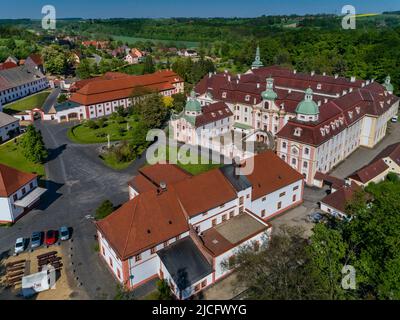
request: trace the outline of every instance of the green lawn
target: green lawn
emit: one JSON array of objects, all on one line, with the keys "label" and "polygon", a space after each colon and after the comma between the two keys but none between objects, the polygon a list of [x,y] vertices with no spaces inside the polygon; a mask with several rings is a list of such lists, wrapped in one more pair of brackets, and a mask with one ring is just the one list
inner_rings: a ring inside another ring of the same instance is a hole
[{"label": "green lawn", "polygon": [[[179,167],[192,174],[193,175],[198,175],[205,172],[209,171],[213,169],[219,168],[223,166],[223,164],[213,164],[211,159],[208,161],[205,159],[200,155],[198,157],[195,161],[197,163],[191,164],[193,163],[186,163],[187,161],[183,163],[177,159],[176,155],[170,156],[170,154],[171,154],[169,149],[167,149],[166,152],[167,153],[166,158],[170,163],[176,163]],[[162,154],[166,153],[163,151],[157,150]],[[149,162],[153,163],[154,161],[152,160]],[[157,157],[158,155],[160,153],[157,153]]]},{"label": "green lawn", "polygon": [[[126,131],[128,122],[130,128],[133,128],[138,122],[131,117],[127,117],[127,123],[118,124],[116,121],[108,120],[104,128],[92,129],[88,127],[84,124],[79,125],[72,128],[68,131],[68,138],[75,143],[84,144],[102,143],[107,142],[107,136],[109,133],[111,141],[115,141],[128,140],[132,138],[132,130]],[[125,129],[125,132],[120,132],[120,129]]]},{"label": "green lawn", "polygon": [[4,164],[24,172],[35,173],[41,177],[45,177],[45,172],[44,165],[40,164],[36,164],[32,163],[25,159],[25,158],[14,143],[13,141],[0,145],[0,163]]},{"label": "green lawn", "polygon": [[34,108],[36,107],[41,108],[43,104],[47,98],[50,93],[50,91],[44,91],[39,93],[38,93],[19,100],[15,102],[8,104],[4,106],[4,112],[8,113],[9,114],[14,114],[25,110],[29,110]]}]

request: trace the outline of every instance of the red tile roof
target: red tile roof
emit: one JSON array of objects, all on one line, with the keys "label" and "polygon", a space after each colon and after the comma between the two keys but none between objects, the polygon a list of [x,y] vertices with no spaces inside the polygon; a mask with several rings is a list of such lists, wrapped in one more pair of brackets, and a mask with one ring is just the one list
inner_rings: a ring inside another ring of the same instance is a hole
[{"label": "red tile roof", "polygon": [[112,79],[105,79],[103,78],[89,81],[75,93],[71,96],[70,100],[83,105],[90,105],[128,98],[136,92],[139,93],[144,90],[148,90],[154,92],[160,92],[175,89],[174,84],[179,83],[184,81],[176,74],[169,71],[159,71],[155,73],[139,76],[131,76],[123,77],[118,74],[117,77],[113,74]]},{"label": "red tile roof", "polygon": [[19,66],[13,62],[9,61],[7,62],[1,63],[0,66],[0,70],[4,70],[11,69]]},{"label": "red tile roof", "polygon": [[373,161],[386,158],[388,157],[398,165],[400,166],[400,142],[391,145],[386,148],[380,153],[377,156]]},{"label": "red tile roof", "polygon": [[233,114],[229,107],[223,102],[219,102],[217,103],[211,104],[202,108],[202,113],[201,115],[196,117],[196,120],[195,125],[197,128],[208,124],[211,123],[222,120],[229,117],[233,116]]},{"label": "red tile roof", "polygon": [[36,178],[37,178],[37,175],[28,173],[25,173],[2,164],[0,164],[0,197],[9,197],[21,188]]},{"label": "red tile roof", "polygon": [[189,227],[177,195],[171,187],[168,191],[158,194],[152,191],[143,193],[125,204],[111,215],[102,220],[97,223],[97,227],[114,249],[121,260],[125,260],[143,251],[173,238],[185,232],[189,231]]},{"label": "red tile roof", "polygon": [[364,184],[367,183],[379,175],[386,171],[389,167],[382,159],[377,159],[379,160],[374,161],[360,169],[348,177],[354,180],[358,181]]},{"label": "red tile roof", "polygon": [[256,200],[264,196],[291,184],[303,179],[303,176],[281,159],[272,151],[267,151],[254,157],[254,168],[253,173],[247,176],[253,187],[252,190],[252,199]]},{"label": "red tile roof", "polygon": [[351,186],[344,186],[337,190],[336,192],[332,193],[321,200],[321,203],[323,203],[343,213],[345,213],[347,204],[352,200],[355,193],[356,192],[361,190],[361,187],[357,186],[354,182]]},{"label": "red tile roof", "polygon": [[30,58],[35,64],[39,66],[39,65],[43,65],[43,61],[41,55],[37,54],[32,54],[27,58]]},{"label": "red tile roof", "polygon": [[160,183],[163,182],[167,184],[167,187],[178,182],[191,177],[192,175],[180,168],[176,165],[172,164],[157,164],[145,167],[139,170],[139,174],[128,183],[139,193],[145,192],[151,190],[156,190],[160,187]]}]

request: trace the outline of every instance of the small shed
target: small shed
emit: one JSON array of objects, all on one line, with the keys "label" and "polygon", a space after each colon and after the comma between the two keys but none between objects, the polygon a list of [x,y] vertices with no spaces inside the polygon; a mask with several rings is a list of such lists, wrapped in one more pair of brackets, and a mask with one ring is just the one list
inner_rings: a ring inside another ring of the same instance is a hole
[{"label": "small shed", "polygon": [[49,267],[51,268],[46,268],[41,272],[29,275],[22,278],[22,295],[26,298],[31,297],[41,292],[49,290],[55,287],[55,271],[53,267]]}]

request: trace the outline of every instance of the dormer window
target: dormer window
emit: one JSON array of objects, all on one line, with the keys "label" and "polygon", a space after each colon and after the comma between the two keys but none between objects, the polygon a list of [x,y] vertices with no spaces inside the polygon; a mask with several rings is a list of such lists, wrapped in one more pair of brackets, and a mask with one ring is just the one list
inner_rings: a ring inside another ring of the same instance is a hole
[{"label": "dormer window", "polygon": [[330,130],[329,126],[325,126],[326,135],[327,134],[331,133],[330,132]]},{"label": "dormer window", "polygon": [[246,95],[245,97],[245,101],[248,101],[246,102],[250,101],[250,95]]},{"label": "dormer window", "polygon": [[356,107],[356,110],[357,114],[360,114],[360,107]]},{"label": "dormer window", "polygon": [[223,112],[220,110],[217,112],[221,115],[223,115]]},{"label": "dormer window", "polygon": [[324,128],[321,128],[320,131],[322,136],[324,137],[325,136],[325,132]]},{"label": "dormer window", "polygon": [[300,135],[301,137],[302,129],[300,128],[296,128],[294,132],[294,135],[299,137]]},{"label": "dormer window", "polygon": [[333,123],[331,123],[331,126],[332,130],[335,130],[335,124]]},{"label": "dormer window", "polygon": [[227,98],[227,93],[225,92],[222,93],[222,98]]},{"label": "dormer window", "polygon": [[211,113],[212,117],[214,117],[215,119],[216,115],[215,113]]},{"label": "dormer window", "polygon": [[317,85],[317,90],[321,90],[322,89],[322,85],[320,84]]},{"label": "dormer window", "polygon": [[353,117],[353,112],[351,111],[349,111],[348,114],[351,120]]}]

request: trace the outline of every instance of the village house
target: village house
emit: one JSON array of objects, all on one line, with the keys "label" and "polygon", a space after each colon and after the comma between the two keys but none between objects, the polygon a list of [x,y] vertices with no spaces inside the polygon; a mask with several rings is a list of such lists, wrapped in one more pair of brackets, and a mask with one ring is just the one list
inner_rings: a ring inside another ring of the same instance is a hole
[{"label": "village house", "polygon": [[125,57],[124,61],[128,63],[129,64],[137,64],[141,61],[144,56],[144,53],[138,49],[136,48],[132,48],[127,54]]},{"label": "village house", "polygon": [[267,243],[271,234],[271,227],[267,221],[272,217],[282,213],[302,203],[304,182],[301,175],[273,153],[269,151],[254,157],[254,171],[248,175],[241,175],[242,166],[236,165],[228,165],[193,177],[173,164],[159,164],[141,169],[138,176],[129,183],[130,201],[106,218],[97,223],[100,254],[117,280],[128,289],[134,289],[151,280],[157,278],[166,280],[177,299],[187,299],[232,273],[232,262],[238,249],[246,246],[258,251]]},{"label": "village house", "polygon": [[0,164],[0,224],[14,223],[33,208],[37,204],[41,196],[47,191],[45,189],[38,187],[38,175],[25,173],[2,164]]},{"label": "village house", "polygon": [[82,44],[85,47],[93,47],[97,49],[98,50],[104,50],[108,48],[109,46],[109,41],[98,41],[93,40],[89,41],[83,41]]},{"label": "village house", "polygon": [[[317,172],[327,173],[346,158],[360,146],[372,148],[380,142],[386,134],[387,122],[398,113],[399,99],[393,95],[393,87],[389,75],[382,85],[373,80],[360,80],[353,77],[349,79],[337,76],[318,75],[313,72],[306,74],[278,66],[263,67],[258,50],[251,68],[244,74],[232,75],[227,71],[220,73],[211,73],[203,78],[195,87],[196,99],[204,106],[223,101],[233,113],[234,127],[239,128],[246,134],[253,134],[257,129],[271,134],[277,139],[276,152],[284,160],[303,175],[307,185],[313,185],[317,183],[314,179]],[[259,141],[266,136],[258,136]]]},{"label": "village house", "polygon": [[41,56],[38,54],[32,54],[25,60],[24,65],[29,68],[38,70],[44,74],[46,72],[44,67],[44,63]]}]

